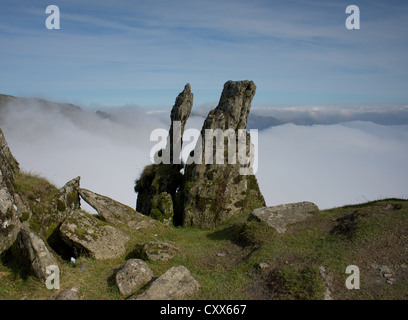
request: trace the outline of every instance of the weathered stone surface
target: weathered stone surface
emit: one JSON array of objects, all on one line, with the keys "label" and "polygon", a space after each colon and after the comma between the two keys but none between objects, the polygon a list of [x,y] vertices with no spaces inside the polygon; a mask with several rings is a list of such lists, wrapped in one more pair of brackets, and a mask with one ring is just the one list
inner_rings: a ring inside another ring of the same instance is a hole
[{"label": "weathered stone surface", "polygon": [[[255,208],[264,206],[265,202],[252,169],[255,155],[249,133],[245,131],[252,100],[256,90],[255,84],[251,81],[228,81],[225,85],[218,106],[210,112],[204,123],[201,133],[202,139],[198,143],[187,164],[184,169],[184,175],[179,172],[183,165],[175,162],[180,153],[178,147],[185,124],[190,113],[193,100],[189,84],[176,100],[171,115],[172,124],[166,150],[162,150],[157,153],[155,159],[165,163],[150,165],[144,168],[140,178],[136,181],[135,190],[138,194],[137,205],[137,210],[146,215],[155,215],[161,218],[164,214],[157,206],[159,195],[166,193],[171,196],[173,204],[173,224],[178,225],[192,225],[207,228],[213,228],[232,216],[241,213],[249,213]],[[216,143],[209,147],[209,155],[213,156],[213,165],[207,162],[206,151],[206,132],[209,128],[215,132],[221,132],[224,136],[216,139]],[[224,137],[229,133],[228,142],[222,150],[220,146],[224,141]],[[235,144],[236,148],[229,153],[224,151]],[[181,121],[180,128],[176,128],[174,121]],[[239,142],[245,142],[244,148],[238,148]],[[167,161],[173,160],[172,164],[165,164]]]},{"label": "weathered stone surface", "polygon": [[[200,154],[201,148],[201,164],[192,163],[186,166],[184,183],[181,188],[184,208],[183,215],[183,224],[209,228],[213,228],[232,216],[244,212],[250,212],[254,209],[266,205],[260,190],[255,175],[243,175],[241,169],[251,171],[251,160],[255,156],[250,151],[251,143],[249,133],[239,130],[245,129],[252,100],[255,94],[256,86],[252,81],[228,81],[225,85],[218,106],[208,114],[203,126],[201,133],[202,138],[201,145],[197,144],[193,157]],[[213,164],[209,164],[205,156],[206,141],[205,136],[208,129],[216,130],[218,129],[225,133],[229,130],[231,140],[221,149],[220,145],[224,138],[214,143],[212,152]],[[240,131],[246,143],[246,164],[242,164],[244,158],[239,156],[239,149],[232,150],[232,155],[227,154],[228,145],[235,143],[237,147]],[[216,159],[216,148],[223,150],[222,159]],[[235,159],[235,165],[229,158]]]},{"label": "weathered stone surface", "polygon": [[259,221],[263,221],[271,227],[275,229],[279,233],[285,233],[287,225],[302,221],[306,219],[311,217],[313,213],[317,212],[319,210],[317,206],[313,203],[309,202],[300,202],[296,203],[283,204],[276,206],[258,208],[252,211],[249,219],[255,219]]},{"label": "weathered stone surface", "polygon": [[[158,199],[155,197],[164,192],[169,194],[173,200],[176,193],[182,182],[182,175],[179,170],[183,167],[179,158],[181,153],[182,141],[182,137],[187,120],[190,116],[193,103],[193,96],[190,85],[186,84],[184,89],[177,97],[171,112],[171,124],[167,141],[166,149],[160,151],[155,155],[156,163],[145,167],[140,177],[136,182],[134,191],[138,193],[136,210],[145,215],[151,215],[153,210],[158,208],[151,204]],[[163,217],[163,211],[160,215],[157,209],[152,216],[159,217],[160,222]],[[165,218],[169,223],[168,217]],[[160,163],[159,159],[164,162]]]},{"label": "weathered stone surface", "polygon": [[28,211],[20,197],[15,191],[13,183],[14,181],[14,175],[19,169],[17,162],[11,153],[3,133],[0,128],[0,253],[8,249],[15,241],[20,230],[21,225],[20,218],[23,213],[28,213]]},{"label": "weathered stone surface", "polygon": [[167,261],[173,259],[174,255],[180,252],[179,248],[171,244],[166,242],[154,241],[147,242],[139,243],[137,249],[139,257],[154,261]]},{"label": "weathered stone surface", "polygon": [[[172,108],[171,113],[171,124],[169,132],[169,141],[168,146],[170,154],[171,163],[175,164],[179,163],[175,160],[181,155],[182,138],[184,131],[185,126],[188,119],[191,113],[193,102],[194,96],[191,90],[190,84],[186,83],[184,90],[180,93],[176,99],[175,104]],[[176,122],[180,122],[180,126],[178,129],[176,126]]]},{"label": "weathered stone surface", "polygon": [[148,266],[145,262],[139,259],[131,259],[126,261],[122,268],[117,272],[115,278],[117,286],[121,295],[127,296],[135,292],[141,288],[152,280],[154,275],[152,270]]},{"label": "weathered stone surface", "polygon": [[41,204],[42,209],[41,212],[41,217],[38,217],[41,223],[41,230],[40,234],[45,236],[47,235],[58,226],[71,214],[73,210],[76,210],[80,208],[80,201],[79,196],[77,190],[80,185],[80,177],[76,177],[65,184],[58,192],[54,199],[49,203],[45,203]]},{"label": "weathered stone surface", "polygon": [[165,273],[152,283],[150,287],[146,291],[140,295],[135,295],[129,298],[131,300],[166,300],[181,299],[185,298],[190,295],[192,295],[200,288],[200,284],[197,282],[188,269],[183,266],[176,266],[171,268]]},{"label": "weathered stone surface", "polygon": [[175,195],[182,182],[183,177],[178,166],[167,164],[152,164],[145,167],[139,179],[136,181],[135,190],[138,194],[137,201],[137,206],[136,210],[142,214],[150,216],[152,209],[152,202],[154,197],[164,192],[171,195]]},{"label": "weathered stone surface", "polygon": [[[16,159],[15,159],[8,146],[8,144],[6,140],[2,130],[0,128],[0,147],[2,158],[3,156],[11,170],[14,171],[19,171],[19,164]],[[12,171],[8,173],[12,175]]]},{"label": "weathered stone surface", "polygon": [[168,225],[172,225],[174,211],[173,206],[173,201],[171,195],[166,192],[163,192],[159,194],[154,196],[151,202],[152,203],[151,214],[150,216],[155,219]]},{"label": "weathered stone surface", "polygon": [[79,210],[74,210],[71,215],[67,217],[60,227],[60,235],[62,240],[80,254],[85,254],[93,257],[98,260],[102,260],[116,258],[122,256],[125,252],[125,244],[131,238],[121,231],[101,221],[94,217]]},{"label": "weathered stone surface", "polygon": [[56,197],[57,205],[57,210],[61,212],[67,211],[71,211],[75,209],[80,209],[80,199],[77,191],[80,187],[80,177],[76,177],[65,184],[59,191]]},{"label": "weathered stone surface", "polygon": [[53,300],[80,300],[79,295],[79,289],[75,287],[73,287],[73,288],[65,290],[57,294],[53,297]]},{"label": "weathered stone surface", "polygon": [[126,225],[132,229],[140,229],[159,223],[154,220],[150,218],[145,216],[131,208],[121,203],[110,198],[93,192],[85,189],[77,189],[79,194],[82,198],[85,201],[97,211],[101,219],[112,224],[117,225]]},{"label": "weathered stone surface", "polygon": [[39,235],[38,235],[26,228],[22,227],[18,236],[17,241],[17,247],[20,254],[22,258],[29,261],[32,270],[34,275],[38,278],[45,281],[49,275],[47,275],[46,270],[48,266],[54,265],[59,266],[55,258]]}]

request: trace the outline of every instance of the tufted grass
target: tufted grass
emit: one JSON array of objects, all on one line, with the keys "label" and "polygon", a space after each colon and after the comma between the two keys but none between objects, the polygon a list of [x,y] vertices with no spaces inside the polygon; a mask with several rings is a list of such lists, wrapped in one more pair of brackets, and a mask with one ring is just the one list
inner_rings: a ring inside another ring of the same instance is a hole
[{"label": "tufted grass", "polygon": [[[81,300],[118,300],[126,298],[120,295],[115,284],[115,273],[126,260],[134,257],[135,248],[139,242],[156,240],[170,242],[181,250],[171,261],[146,261],[157,278],[173,266],[180,265],[187,267],[201,285],[201,289],[190,299],[218,300],[229,299],[322,299],[325,289],[325,283],[319,272],[319,267],[323,265],[332,279],[331,288],[333,299],[408,299],[408,269],[403,267],[408,262],[408,201],[400,199],[385,199],[372,202],[320,211],[308,220],[289,226],[285,234],[278,234],[262,223],[247,220],[247,215],[236,216],[213,230],[205,230],[192,227],[172,227],[164,226],[138,230],[125,230],[131,237],[126,247],[126,255],[118,259],[99,261],[86,257],[79,257],[74,265],[69,261],[60,259],[61,287],[59,291],[46,289],[45,284],[28,274],[24,274],[14,265],[9,252],[3,253],[0,260],[0,299],[50,299],[61,290],[79,287]],[[40,197],[45,204],[58,190],[41,177],[19,174],[16,178],[16,188],[27,197]],[[348,290],[345,286],[346,275],[345,270],[348,265],[358,265],[361,273],[361,290]],[[392,285],[386,284],[386,279],[370,266],[374,264],[390,266],[397,281]],[[262,270],[259,266],[262,261],[269,265]]]}]

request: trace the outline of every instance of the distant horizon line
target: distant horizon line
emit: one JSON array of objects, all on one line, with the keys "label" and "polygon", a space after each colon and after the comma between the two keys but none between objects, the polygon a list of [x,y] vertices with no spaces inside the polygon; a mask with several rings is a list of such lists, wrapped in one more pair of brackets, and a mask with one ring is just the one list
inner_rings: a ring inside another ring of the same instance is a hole
[{"label": "distant horizon line", "polygon": [[[174,100],[166,105],[160,104],[143,104],[135,102],[129,102],[105,104],[101,102],[86,102],[80,99],[70,99],[53,97],[43,93],[33,94],[12,94],[0,92],[0,96],[7,96],[15,98],[32,99],[44,100],[55,103],[64,104],[71,104],[86,109],[93,109],[96,107],[107,109],[121,108],[126,107],[136,107],[146,109],[167,110],[167,108],[171,108],[174,103]],[[292,103],[282,104],[252,103],[252,108],[266,109],[275,108],[277,109],[296,108],[350,108],[357,107],[362,108],[366,107],[371,108],[381,108],[390,107],[408,109],[408,101],[403,103],[395,103],[391,102],[385,103],[375,103],[371,102],[361,103],[356,102],[330,103],[314,103],[306,104]],[[195,108],[212,108],[218,105],[219,100],[210,101],[194,103]]]}]

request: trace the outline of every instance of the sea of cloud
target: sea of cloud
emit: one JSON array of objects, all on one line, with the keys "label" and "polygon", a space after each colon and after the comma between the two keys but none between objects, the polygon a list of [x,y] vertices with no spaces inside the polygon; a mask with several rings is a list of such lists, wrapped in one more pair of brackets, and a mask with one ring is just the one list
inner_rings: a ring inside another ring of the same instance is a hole
[{"label": "sea of cloud", "polygon": [[[272,127],[259,132],[259,166],[256,174],[263,194],[268,205],[299,201],[313,201],[321,208],[327,208],[389,197],[408,198],[408,125],[381,125],[366,121],[352,121],[327,125],[311,125],[307,126],[288,124]],[[24,99],[1,108],[0,123],[10,147],[23,170],[39,174],[47,178],[59,188],[71,179],[81,175],[81,186],[135,207],[137,195],[133,191],[134,183],[145,166],[150,163],[150,150],[157,142],[150,141],[150,133],[157,128],[169,129],[170,123],[170,107],[166,110],[149,110],[134,106],[107,109],[101,107],[98,114],[95,109],[81,109],[50,103],[35,99]],[[188,121],[187,128],[201,128],[204,119],[198,111]]]}]

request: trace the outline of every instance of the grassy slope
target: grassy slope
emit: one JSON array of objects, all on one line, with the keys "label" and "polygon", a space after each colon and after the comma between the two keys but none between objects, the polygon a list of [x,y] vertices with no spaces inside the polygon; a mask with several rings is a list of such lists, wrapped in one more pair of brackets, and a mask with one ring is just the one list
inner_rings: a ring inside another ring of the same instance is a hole
[{"label": "grassy slope", "polygon": [[[86,257],[78,258],[76,266],[69,262],[61,260],[61,290],[79,286],[81,299],[122,299],[114,283],[115,269],[130,258],[137,242],[151,240],[169,241],[181,248],[181,253],[169,262],[147,262],[157,278],[173,265],[184,265],[191,271],[203,288],[192,299],[322,299],[325,285],[318,271],[319,266],[324,266],[332,279],[331,293],[334,299],[408,299],[408,202],[404,200],[389,199],[374,202],[322,211],[314,215],[312,219],[289,227],[284,235],[277,234],[262,223],[247,222],[245,216],[236,217],[214,230],[202,230],[194,228],[166,228],[132,232],[126,256],[118,259],[100,262]],[[3,254],[0,265],[0,299],[50,299],[56,291],[47,290],[44,284],[34,278],[23,273]],[[18,190],[26,195],[37,196],[44,190],[55,190],[40,178],[23,176],[16,182]],[[347,277],[345,270],[348,265],[358,265],[361,273],[361,290],[347,290],[344,284]],[[390,286],[373,265],[386,265],[392,269],[395,283]],[[259,262],[267,262],[270,267],[263,269],[258,268]]]}]

